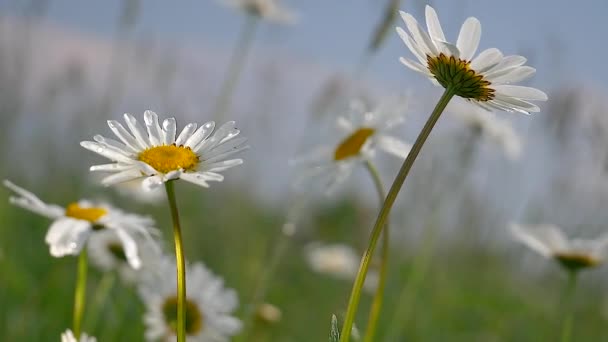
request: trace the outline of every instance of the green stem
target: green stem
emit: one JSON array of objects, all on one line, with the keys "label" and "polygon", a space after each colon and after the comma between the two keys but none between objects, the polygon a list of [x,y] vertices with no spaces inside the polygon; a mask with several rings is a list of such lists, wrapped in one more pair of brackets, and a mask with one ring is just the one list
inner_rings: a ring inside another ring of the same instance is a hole
[{"label": "green stem", "polygon": [[213,112],[217,121],[221,123],[229,110],[236,85],[237,85],[255,36],[258,22],[257,16],[247,15],[246,22],[244,23],[235,48],[231,57],[227,76],[224,80]]},{"label": "green stem", "polygon": [[[389,240],[389,224],[387,220],[384,228],[381,255],[381,262],[379,274],[379,280],[370,311],[364,342],[373,342],[378,320],[382,307],[385,287],[388,270]],[[370,174],[373,179],[378,195],[380,206],[384,201],[386,195],[379,172],[375,166],[369,160],[365,160],[365,165]]]},{"label": "green stem", "polygon": [[81,326],[82,318],[85,306],[86,298],[87,269],[87,251],[84,247],[79,256],[78,261],[78,266],[77,281],[75,291],[74,301],[73,324],[73,332],[76,338],[79,338],[81,333]]},{"label": "green stem", "polygon": [[574,313],[574,296],[577,280],[577,271],[569,271],[568,277],[568,284],[562,299],[564,308],[566,315],[562,327],[561,338],[561,342],[567,342],[571,341],[572,330]]},{"label": "green stem", "polygon": [[169,181],[165,183],[166,192],[172,216],[177,270],[177,302],[178,307],[177,312],[177,325],[176,329],[178,342],[186,342],[186,336],[185,326],[186,318],[186,283],[185,260],[179,217],[174,190],[173,181]]},{"label": "green stem", "polygon": [[380,211],[371,233],[368,247],[362,258],[349,300],[346,316],[342,331],[340,342],[348,342],[350,337],[351,332],[360,299],[361,292],[371,259],[379,237],[398,194],[415,160],[437,121],[454,94],[452,90],[447,88],[437,104],[416,140],[393,183]]}]

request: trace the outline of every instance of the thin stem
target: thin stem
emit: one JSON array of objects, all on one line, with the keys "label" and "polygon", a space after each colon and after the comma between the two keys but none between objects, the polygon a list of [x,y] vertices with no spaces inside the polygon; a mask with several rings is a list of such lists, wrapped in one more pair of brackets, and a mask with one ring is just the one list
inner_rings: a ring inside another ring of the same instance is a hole
[{"label": "thin stem", "polygon": [[[379,280],[373,300],[368,320],[364,342],[373,342],[378,320],[382,307],[385,287],[388,271],[389,239],[389,223],[387,219],[384,229],[381,254],[381,262],[379,274]],[[378,194],[380,206],[384,201],[386,194],[379,172],[375,166],[368,159],[364,163],[374,182]]]},{"label": "thin stem", "polygon": [[257,30],[258,18],[252,15],[247,15],[245,23],[244,23],[235,48],[231,57],[229,67],[228,73],[222,84],[221,91],[216,102],[215,107],[213,112],[217,121],[222,122],[225,116],[230,109],[231,101],[250,50]]},{"label": "thin stem", "polygon": [[573,322],[574,312],[574,296],[577,280],[577,271],[569,271],[568,276],[568,284],[566,289],[562,298],[564,310],[565,310],[566,314],[562,327],[561,338],[561,342],[569,342],[571,339]]},{"label": "thin stem", "polygon": [[78,266],[77,281],[75,291],[74,301],[73,324],[73,332],[76,338],[79,338],[81,333],[81,323],[86,301],[86,294],[87,272],[87,253],[86,249],[83,249],[80,254],[78,260]]},{"label": "thin stem", "polygon": [[172,216],[177,270],[177,302],[178,307],[177,312],[177,323],[176,330],[178,342],[186,342],[186,336],[185,326],[186,318],[186,282],[185,261],[178,210],[174,190],[173,181],[167,181],[165,185],[168,200]]},{"label": "thin stem", "polygon": [[393,183],[381,209],[371,233],[368,248],[362,257],[357,276],[353,285],[346,314],[345,323],[344,321],[340,342],[348,342],[350,337],[351,332],[360,299],[361,292],[368,269],[370,261],[376,246],[379,236],[382,231],[391,209],[402,186],[413,164],[434,126],[454,94],[452,90],[447,88],[437,104],[416,140]]}]

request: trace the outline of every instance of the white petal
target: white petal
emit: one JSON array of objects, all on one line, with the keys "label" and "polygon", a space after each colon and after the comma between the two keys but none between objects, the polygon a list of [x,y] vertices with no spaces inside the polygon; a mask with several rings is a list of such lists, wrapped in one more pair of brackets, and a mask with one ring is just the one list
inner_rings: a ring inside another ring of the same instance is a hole
[{"label": "white petal", "polygon": [[136,152],[140,150],[139,144],[135,138],[116,120],[108,120],[107,122],[109,127],[120,140],[127,146]]},{"label": "white petal", "polygon": [[524,114],[528,114],[532,112],[539,112],[540,108],[536,105],[532,103],[514,98],[510,97],[502,96],[497,95],[495,99],[490,102],[501,107],[506,111],[513,112],[511,111],[516,111]]},{"label": "white petal", "polygon": [[471,68],[478,73],[482,73],[492,68],[502,61],[503,57],[502,53],[498,49],[494,48],[490,48],[481,52],[471,63]]},{"label": "white petal", "polygon": [[110,172],[114,172],[123,171],[127,169],[133,168],[133,165],[116,163],[112,163],[110,164],[106,164],[94,165],[90,167],[90,171]]},{"label": "white petal", "polygon": [[524,56],[512,55],[504,57],[500,62],[493,67],[484,72],[484,75],[489,78],[490,77],[497,77],[496,74],[502,74],[506,70],[523,65],[527,60]]},{"label": "white petal", "polygon": [[395,137],[388,135],[383,134],[376,137],[377,141],[378,147],[389,153],[401,158],[405,159],[409,153],[412,145],[406,143]]},{"label": "white petal", "polygon": [[446,41],[446,39],[441,26],[437,15],[434,9],[430,6],[426,4],[425,10],[425,14],[428,31],[431,37],[435,40]]},{"label": "white petal", "polygon": [[226,160],[213,163],[208,163],[210,164],[204,163],[199,169],[199,171],[209,171],[218,172],[226,170],[235,166],[241,165],[244,161],[241,159],[232,159],[230,160]]},{"label": "white petal", "polygon": [[182,180],[207,188],[210,186],[207,182],[207,178],[204,173],[184,173],[181,177]]},{"label": "white petal", "polygon": [[166,145],[170,145],[174,143],[175,142],[176,130],[176,122],[175,118],[169,118],[164,120],[162,125],[163,129],[162,134],[163,132],[163,143]]},{"label": "white petal", "polygon": [[91,224],[86,221],[69,218],[60,218],[53,223],[46,234],[45,241],[50,247],[50,252],[53,257],[61,257],[67,255],[78,255],[82,249],[91,233]]},{"label": "white petal", "polygon": [[118,237],[121,241],[124,252],[128,262],[133,269],[139,269],[141,266],[141,261],[138,255],[137,245],[134,239],[127,233],[122,229],[114,229]]},{"label": "white petal", "polygon": [[125,163],[130,164],[133,160],[130,158],[113,150],[109,147],[101,145],[101,144],[89,141],[83,141],[79,144],[84,148],[101,155],[111,160]]},{"label": "white petal", "polygon": [[213,131],[215,127],[215,122],[211,121],[206,123],[201,126],[189,137],[183,145],[189,147],[194,150],[194,147],[204,141],[210,136]]},{"label": "white petal", "polygon": [[413,39],[413,38],[400,27],[397,27],[396,30],[398,34],[402,40],[408,48],[421,63],[426,64],[426,54],[421,48]]},{"label": "white petal", "polygon": [[508,85],[498,85],[494,87],[497,95],[499,94],[511,97],[527,100],[546,101],[548,96],[543,92],[535,88],[522,86]]},{"label": "white petal", "polygon": [[530,248],[542,255],[546,257],[552,256],[555,252],[567,249],[569,244],[566,238],[558,227],[549,224],[527,225],[511,224],[510,229],[514,236],[520,241],[525,244]]},{"label": "white petal", "polygon": [[356,129],[355,128],[351,121],[343,116],[339,116],[336,120],[336,125],[341,131],[346,132],[352,132]]},{"label": "white petal", "polygon": [[472,17],[468,17],[465,21],[462,26],[458,37],[456,45],[460,52],[460,58],[467,61],[470,61],[477,50],[479,44],[481,33],[481,25],[478,19]]},{"label": "white petal", "polygon": [[508,84],[517,83],[525,80],[535,74],[536,69],[528,66],[519,66],[509,70],[509,72],[499,76],[491,79],[491,82],[495,84]]},{"label": "white petal", "polygon": [[126,112],[123,116],[127,125],[139,144],[142,149],[145,149],[149,147],[148,138],[147,140],[146,134],[144,129],[132,115]]},{"label": "white petal", "polygon": [[197,123],[190,123],[186,125],[177,138],[175,142],[177,146],[183,146],[186,141],[193,134],[197,127]]},{"label": "white petal", "polygon": [[150,145],[155,146],[160,145],[162,140],[162,130],[159,124],[158,115],[154,112],[147,109],[144,113],[144,120],[147,130],[149,137]]},{"label": "white petal", "polygon": [[142,177],[141,172],[137,169],[133,167],[126,170],[106,177],[101,181],[104,186],[109,186],[133,180]]},{"label": "white petal", "polygon": [[116,152],[122,154],[126,156],[131,156],[134,152],[138,152],[128,146],[118,141],[111,138],[106,138],[100,135],[94,135],[94,140],[100,144],[107,147]]},{"label": "white petal", "polygon": [[441,50],[441,52],[448,56],[452,56],[457,59],[462,58],[461,56],[461,52],[459,51],[458,47],[448,42],[440,41],[436,41],[437,48]]},{"label": "white petal", "polygon": [[216,147],[201,156],[201,162],[207,163],[211,163],[225,159],[228,157],[241,152],[249,148],[249,146],[245,144],[247,140],[246,138],[239,138],[224,144]]},{"label": "white petal", "polygon": [[150,176],[146,178],[142,181],[142,185],[144,189],[150,191],[156,189],[164,184],[163,179],[161,176],[157,175],[153,176]]},{"label": "white petal", "polygon": [[430,73],[427,68],[420,64],[411,60],[401,57],[400,60],[401,63],[413,70],[421,73],[428,77],[434,77]]},{"label": "white petal", "polygon": [[239,132],[234,128],[235,122],[231,121],[224,124],[209,138],[200,142],[200,143],[196,145],[191,147],[194,152],[198,152],[203,153],[212,149],[224,141],[224,138],[229,137],[234,137]]},{"label": "white petal", "polygon": [[45,203],[32,193],[18,186],[7,180],[3,180],[3,184],[7,187],[22,197],[15,197],[11,196],[9,199],[10,203],[43,216],[54,219],[63,216],[65,209],[56,205]]},{"label": "white petal", "polygon": [[425,55],[437,56],[438,52],[435,45],[428,35],[418,23],[417,21],[411,14],[400,11],[401,16],[411,34],[414,41],[420,48]]}]

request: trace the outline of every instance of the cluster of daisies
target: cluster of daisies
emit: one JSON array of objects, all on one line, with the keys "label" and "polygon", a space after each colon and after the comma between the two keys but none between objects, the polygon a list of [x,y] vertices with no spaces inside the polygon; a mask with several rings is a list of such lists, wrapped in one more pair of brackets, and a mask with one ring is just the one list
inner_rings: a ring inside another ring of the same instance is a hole
[{"label": "cluster of daisies", "polygon": [[[75,201],[63,207],[43,202],[36,195],[6,180],[3,184],[12,191],[11,203],[52,220],[45,238],[52,256],[59,257],[89,253],[93,264],[103,271],[116,271],[126,283],[136,286],[146,308],[144,319],[147,340],[174,340],[178,318],[178,287],[174,278],[166,276],[177,273],[175,259],[163,252],[160,232],[151,218],[125,212],[106,203],[84,200]],[[489,48],[476,55],[481,33],[481,25],[476,18],[468,18],[463,24],[455,45],[447,40],[433,8],[426,6],[426,31],[411,14],[400,12],[407,28],[397,28],[397,32],[416,59],[400,58],[403,64],[429,78],[431,82],[445,89],[443,109],[454,95],[477,107],[463,107],[454,112],[471,127],[501,145],[509,158],[516,159],[521,152],[521,143],[512,128],[485,111],[497,110],[529,114],[541,110],[533,101],[545,101],[548,97],[538,89],[513,84],[524,80],[535,74],[535,69],[524,65],[527,59],[517,55],[505,56],[498,49]],[[190,122],[178,133],[176,119],[170,118],[161,121],[155,112],[146,111],[141,122],[128,113],[124,115],[125,125],[115,120],[108,120],[108,126],[116,138],[95,135],[92,141],[81,141],[82,147],[108,159],[109,163],[91,166],[90,171],[106,173],[101,183],[107,186],[135,186],[151,193],[169,182],[180,180],[205,188],[225,179],[221,172],[244,163],[236,155],[248,147],[233,120],[218,126],[212,121],[199,125]],[[403,141],[390,132],[404,121],[400,104],[369,109],[356,103],[346,115],[337,117],[335,141],[294,160],[293,164],[306,171],[297,183],[320,177],[325,193],[331,193],[362,164],[372,162],[378,150],[401,160],[409,158],[410,150],[418,152],[421,148]],[[189,341],[225,341],[239,332],[243,323],[232,315],[239,303],[235,290],[225,288],[222,279],[214,274],[201,263],[186,264],[188,294],[185,303],[185,329]],[[529,226],[513,224],[512,232],[521,241],[544,256],[552,258],[567,269],[573,272],[600,264],[608,242],[608,237],[592,241],[568,240],[558,228],[550,225]],[[360,271],[358,254],[348,246],[313,244],[306,248],[306,258],[314,271],[351,279]],[[272,0],[237,0],[228,2],[252,15],[280,21],[288,20],[292,17]],[[61,335],[62,341],[95,341],[93,337],[69,330]],[[378,273],[370,272],[363,285],[372,293],[378,289]]]}]

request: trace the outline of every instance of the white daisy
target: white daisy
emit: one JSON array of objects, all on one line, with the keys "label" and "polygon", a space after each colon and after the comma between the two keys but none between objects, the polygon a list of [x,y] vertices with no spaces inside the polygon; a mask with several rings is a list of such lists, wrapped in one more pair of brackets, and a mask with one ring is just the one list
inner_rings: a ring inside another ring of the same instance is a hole
[{"label": "white daisy", "polygon": [[279,0],[222,0],[223,3],[233,8],[244,11],[250,15],[274,22],[279,23],[293,23],[296,18],[295,14],[290,10],[280,5]]},{"label": "white daisy", "polygon": [[300,183],[310,178],[325,177],[326,181],[326,192],[330,193],[341,183],[349,177],[355,167],[364,161],[373,158],[375,151],[379,149],[403,159],[408,155],[411,146],[386,132],[402,123],[404,118],[400,112],[394,109],[403,107],[387,103],[373,111],[367,111],[360,103],[353,103],[349,117],[337,117],[336,125],[343,137],[336,144],[318,147],[308,154],[292,161],[293,166],[303,166],[304,168],[300,173],[300,179],[295,183]]},{"label": "white daisy", "polygon": [[100,231],[109,230],[115,233],[119,239],[125,255],[131,267],[138,269],[141,265],[141,261],[138,255],[135,235],[137,234],[150,239],[150,232],[154,231],[152,219],[132,214],[125,213],[104,203],[95,203],[84,200],[72,203],[65,208],[52,204],[46,204],[32,193],[15,185],[6,179],[3,184],[18,195],[10,197],[10,203],[54,220],[46,234],[45,241],[50,247],[50,254],[55,257],[61,257],[67,255],[78,255],[92,234]]},{"label": "white daisy", "polygon": [[[353,280],[357,274],[360,263],[360,257],[352,247],[342,244],[332,244],[326,245],[318,243],[313,243],[305,247],[305,255],[307,262],[313,271],[323,274],[327,274],[340,279]],[[376,288],[378,283],[378,274],[375,270],[370,270],[365,281],[364,288],[372,293]]]},{"label": "white daisy", "polygon": [[145,189],[154,189],[171,180],[181,179],[203,187],[209,187],[208,181],[221,181],[225,178],[219,172],[241,164],[243,159],[226,159],[234,154],[246,149],[246,138],[237,137],[240,132],[235,126],[235,121],[227,122],[214,132],[215,124],[212,120],[197,128],[197,123],[188,123],[176,138],[176,123],[174,118],[166,119],[160,126],[157,114],[151,111],[146,111],[143,116],[148,134],[132,115],[124,113],[124,118],[130,131],[130,134],[118,121],[109,120],[108,125],[121,142],[98,135],[94,136],[94,141],[82,141],[80,145],[113,161],[115,163],[91,166],[90,170],[115,173],[103,179],[102,183],[107,186],[137,179],[143,179],[142,184]]},{"label": "white daisy", "polygon": [[539,107],[529,101],[546,101],[547,97],[545,93],[535,88],[511,85],[529,78],[535,73],[535,69],[524,65],[526,58],[517,55],[505,56],[496,48],[490,48],[481,52],[477,57],[473,58],[477,50],[481,34],[481,24],[475,17],[469,17],[462,26],[456,44],[449,43],[446,39],[434,9],[427,5],[426,12],[427,33],[410,13],[400,12],[408,30],[397,27],[398,34],[419,62],[401,57],[400,61],[408,67],[430,78],[434,84],[451,89],[455,95],[459,96],[488,110],[500,110],[525,113],[540,111]]},{"label": "white daisy", "polygon": [[[110,272],[116,270],[123,281],[128,284],[134,284],[138,278],[141,268],[136,270],[130,265],[124,248],[120,238],[116,232],[112,230],[102,230],[92,235],[89,240],[88,248],[91,264],[95,266],[104,272]],[[155,256],[161,253],[160,248],[155,240],[136,238],[134,240],[137,245],[137,255],[142,264],[148,263],[152,260],[158,260]]]},{"label": "white daisy", "polygon": [[80,337],[77,339],[74,335],[72,331],[68,329],[63,333],[61,335],[61,342],[97,342],[97,340],[95,337],[87,335],[86,333],[81,333]]},{"label": "white daisy", "polygon": [[523,243],[536,252],[545,257],[555,260],[563,267],[571,271],[577,271],[581,269],[593,267],[597,266],[603,262],[606,256],[606,250],[608,247],[608,234],[605,234],[599,238],[594,240],[568,239],[564,234],[557,226],[549,224],[527,225],[512,224],[510,228],[515,238]]},{"label": "white daisy", "polygon": [[[200,262],[187,266],[186,278],[188,291],[186,301],[186,329],[187,341],[191,342],[222,341],[229,341],[230,337],[239,332],[242,325],[240,321],[231,315],[236,309],[238,305],[237,293],[233,290],[224,288],[222,279],[214,275]],[[174,276],[176,272],[174,260],[164,256],[153,266],[154,268],[142,275],[139,291],[146,307],[144,322],[146,329],[145,336],[147,340],[176,341],[175,328],[177,324],[177,290]]]},{"label": "white daisy", "polygon": [[520,136],[518,135],[509,121],[500,118],[493,113],[489,113],[476,107],[464,102],[452,102],[448,108],[448,111],[452,112],[455,116],[461,120],[473,130],[489,140],[500,146],[511,160],[515,160],[520,157],[522,150],[522,142]]}]

